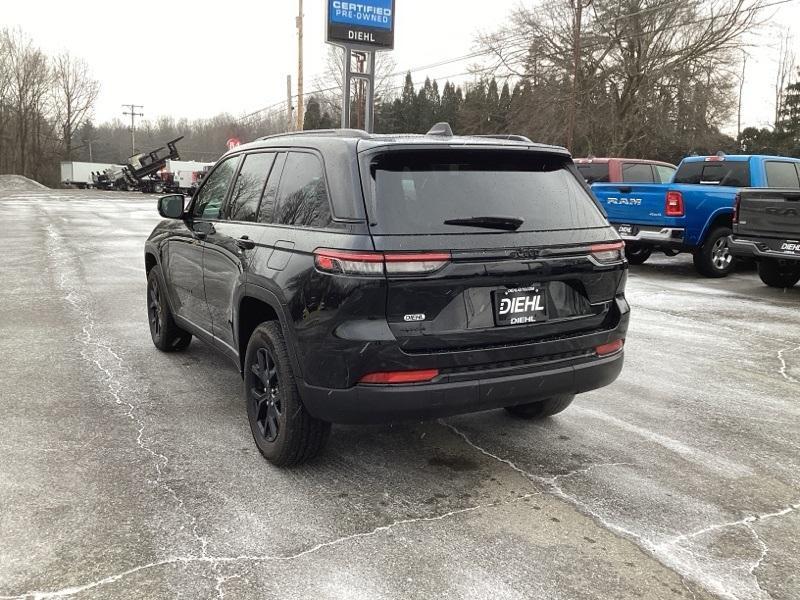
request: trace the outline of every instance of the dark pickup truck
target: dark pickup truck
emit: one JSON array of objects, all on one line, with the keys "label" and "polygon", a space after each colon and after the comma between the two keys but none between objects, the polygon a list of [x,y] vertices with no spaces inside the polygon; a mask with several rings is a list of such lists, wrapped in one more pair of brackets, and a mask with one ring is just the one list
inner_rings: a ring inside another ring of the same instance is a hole
[{"label": "dark pickup truck", "polygon": [[733,220],[733,232],[729,239],[729,247],[732,254],[742,257],[754,258],[758,264],[758,272],[761,279],[768,286],[782,288],[793,287],[800,279],[800,188],[760,189],[742,189],[736,197]]}]

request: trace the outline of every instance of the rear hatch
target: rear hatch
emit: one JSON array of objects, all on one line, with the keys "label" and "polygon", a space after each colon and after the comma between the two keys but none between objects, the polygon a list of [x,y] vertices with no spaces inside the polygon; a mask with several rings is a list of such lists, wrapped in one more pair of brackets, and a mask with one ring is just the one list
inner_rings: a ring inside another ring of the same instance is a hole
[{"label": "rear hatch", "polygon": [[796,244],[800,238],[800,189],[745,189],[740,192],[738,210],[738,222],[734,227],[735,234],[744,236],[751,235],[758,237],[775,238],[775,244],[769,244],[772,250],[781,251],[782,244],[788,241]]},{"label": "rear hatch", "polygon": [[564,337],[616,325],[614,299],[625,272],[619,239],[581,182],[569,156],[516,149],[444,148],[379,149],[361,155],[362,180],[375,250],[385,253],[388,284],[386,315],[391,329],[406,352],[429,352],[498,346]]},{"label": "rear hatch", "polygon": [[[670,184],[614,183],[612,184],[595,184],[591,186],[596,197],[606,211],[609,221],[615,224],[622,224],[657,225],[663,222],[666,200],[666,195]],[[634,231],[626,234],[635,235]]]}]

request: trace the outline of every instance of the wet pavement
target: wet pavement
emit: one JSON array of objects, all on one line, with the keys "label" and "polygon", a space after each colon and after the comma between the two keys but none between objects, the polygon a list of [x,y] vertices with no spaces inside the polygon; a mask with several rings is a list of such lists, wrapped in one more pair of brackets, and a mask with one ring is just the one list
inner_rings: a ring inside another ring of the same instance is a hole
[{"label": "wet pavement", "polygon": [[764,287],[750,268],[721,281],[696,277],[689,257],[657,258],[631,270],[627,294],[633,310],[623,373],[614,385],[579,397],[567,411],[543,423],[524,422],[495,411],[427,423],[335,428],[324,456],[302,468],[278,471],[261,458],[251,440],[235,368],[197,340],[184,353],[165,355],[153,348],[147,328],[142,243],[158,219],[152,195],[51,190],[0,192],[2,279],[0,295],[0,598],[535,598],[548,599],[666,598],[799,599],[800,583],[800,288],[783,292]]}]

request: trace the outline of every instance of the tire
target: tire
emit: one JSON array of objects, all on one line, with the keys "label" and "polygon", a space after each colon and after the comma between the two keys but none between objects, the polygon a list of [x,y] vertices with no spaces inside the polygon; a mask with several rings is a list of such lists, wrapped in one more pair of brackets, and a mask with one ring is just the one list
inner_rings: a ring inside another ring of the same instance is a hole
[{"label": "tire", "polygon": [[556,396],[537,402],[505,407],[507,412],[516,417],[526,419],[541,419],[549,417],[561,412],[567,408],[573,401],[575,397],[574,393],[565,395]]},{"label": "tire", "polygon": [[789,264],[785,261],[775,260],[759,260],[757,266],[758,270],[758,274],[763,283],[770,287],[781,288],[792,288],[800,279],[800,266],[793,265]]},{"label": "tire", "polygon": [[732,232],[730,228],[726,226],[714,228],[708,235],[704,243],[693,255],[695,269],[702,275],[711,278],[719,278],[726,277],[734,268],[736,260],[730,252],[728,245],[728,237]]},{"label": "tire", "polygon": [[181,351],[188,347],[192,338],[192,334],[178,327],[173,318],[165,293],[161,272],[159,266],[153,266],[148,274],[147,285],[147,308],[151,337],[154,344],[161,351],[168,352]]},{"label": "tire", "polygon": [[631,246],[633,247],[625,247],[625,255],[628,261],[632,265],[640,265],[646,262],[652,253],[652,248],[642,247]]},{"label": "tire", "polygon": [[263,456],[276,466],[284,467],[302,464],[318,455],[326,443],[330,433],[331,424],[311,417],[303,405],[292,369],[286,343],[279,324],[275,322],[265,322],[256,328],[248,343],[244,365],[244,395],[251,432],[257,447]]}]

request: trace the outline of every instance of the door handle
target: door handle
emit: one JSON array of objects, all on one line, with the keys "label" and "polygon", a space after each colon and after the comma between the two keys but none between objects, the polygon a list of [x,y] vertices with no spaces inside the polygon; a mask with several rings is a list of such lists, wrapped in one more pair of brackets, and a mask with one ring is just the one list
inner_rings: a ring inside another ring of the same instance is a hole
[{"label": "door handle", "polygon": [[630,193],[632,190],[633,189],[629,186],[623,186],[618,188],[621,193]]},{"label": "door handle", "polygon": [[251,250],[255,248],[256,244],[253,240],[251,240],[247,235],[243,235],[242,237],[236,240],[236,245],[240,248],[246,250]]}]

